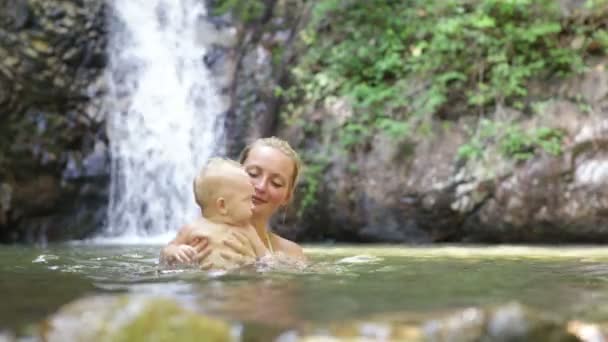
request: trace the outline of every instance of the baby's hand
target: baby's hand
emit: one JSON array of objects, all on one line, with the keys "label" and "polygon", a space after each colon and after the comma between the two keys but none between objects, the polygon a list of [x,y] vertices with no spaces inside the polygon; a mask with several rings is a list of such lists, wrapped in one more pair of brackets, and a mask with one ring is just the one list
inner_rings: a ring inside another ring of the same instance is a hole
[{"label": "baby's hand", "polygon": [[197,249],[191,246],[183,244],[178,245],[170,245],[165,248],[164,252],[164,256],[163,261],[169,265],[173,265],[177,263],[188,264],[193,262],[198,253]]}]

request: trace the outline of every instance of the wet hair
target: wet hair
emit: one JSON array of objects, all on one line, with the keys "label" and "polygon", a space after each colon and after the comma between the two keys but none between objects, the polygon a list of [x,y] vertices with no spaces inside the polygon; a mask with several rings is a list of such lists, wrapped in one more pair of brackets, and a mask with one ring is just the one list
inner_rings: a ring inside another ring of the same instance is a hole
[{"label": "wet hair", "polygon": [[[230,184],[231,180],[229,177],[229,171],[232,170],[245,174],[241,164],[231,160],[217,157],[213,157],[204,165],[194,179],[193,184],[193,188],[196,204],[203,208],[205,204],[209,204],[222,194],[227,189],[226,185]],[[219,186],[215,185],[219,182]]]},{"label": "wet hair", "polygon": [[272,137],[260,138],[256,140],[252,143],[246,146],[242,151],[239,158],[239,162],[243,164],[247,158],[249,153],[253,147],[258,146],[266,146],[274,148],[281,152],[292,160],[294,165],[294,169],[289,190],[292,196],[298,181],[301,171],[302,167],[302,163],[300,158],[297,152],[290,146],[288,142],[277,137],[273,136]]}]

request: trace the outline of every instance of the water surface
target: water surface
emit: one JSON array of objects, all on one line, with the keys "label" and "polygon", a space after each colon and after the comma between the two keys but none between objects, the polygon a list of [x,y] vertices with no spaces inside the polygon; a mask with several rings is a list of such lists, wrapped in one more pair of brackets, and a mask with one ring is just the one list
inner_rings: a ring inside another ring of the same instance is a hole
[{"label": "water surface", "polygon": [[46,247],[0,247],[0,294],[2,302],[0,313],[0,328],[20,331],[29,324],[39,321],[69,301],[92,294],[133,293],[172,297],[209,314],[240,323],[257,331],[281,331],[304,325],[321,326],[355,319],[360,320],[397,317],[402,321],[418,323],[426,319],[471,306],[485,306],[517,301],[538,309],[557,313],[565,317],[597,321],[608,321],[608,311],[602,308],[608,304],[608,249],[600,247],[553,248],[535,247],[456,247],[452,246],[428,247],[388,246],[358,247],[308,246],[305,251],[312,259],[311,265],[303,270],[286,267],[243,270],[232,274],[212,274],[191,270],[159,272],[156,263],[160,246],[145,246],[69,245],[65,244]]}]

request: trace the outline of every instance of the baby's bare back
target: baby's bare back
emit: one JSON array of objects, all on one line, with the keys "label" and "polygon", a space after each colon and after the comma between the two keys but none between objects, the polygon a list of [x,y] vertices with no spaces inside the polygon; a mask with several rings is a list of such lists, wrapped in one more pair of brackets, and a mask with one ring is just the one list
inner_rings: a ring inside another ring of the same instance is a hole
[{"label": "baby's bare back", "polygon": [[201,267],[204,265],[211,265],[211,270],[226,270],[236,268],[242,265],[242,260],[237,260],[223,257],[222,254],[230,254],[234,255],[234,251],[224,243],[227,241],[237,244],[242,244],[241,240],[237,239],[234,235],[235,232],[243,235],[247,241],[246,245],[244,246],[250,255],[256,255],[256,249],[250,241],[250,238],[246,228],[233,227],[225,224],[215,223],[201,218],[191,225],[192,229],[187,240],[187,245],[194,245],[195,239],[203,237],[207,238],[211,252],[204,260],[201,260]]}]

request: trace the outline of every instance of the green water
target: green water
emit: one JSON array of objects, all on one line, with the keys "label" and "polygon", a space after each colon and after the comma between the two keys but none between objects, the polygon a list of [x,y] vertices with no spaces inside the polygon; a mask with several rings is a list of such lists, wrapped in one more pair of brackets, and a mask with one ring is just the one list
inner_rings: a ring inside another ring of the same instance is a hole
[{"label": "green water", "polygon": [[173,297],[210,314],[255,327],[259,330],[281,330],[306,324],[321,325],[348,320],[398,316],[413,323],[466,307],[500,304],[516,300],[535,308],[558,313],[566,317],[597,321],[608,321],[608,289],[608,248],[594,247],[565,248],[499,247],[330,247],[310,246],[305,249],[313,263],[303,271],[283,269],[245,270],[234,274],[210,276],[198,271],[157,272],[156,261],[160,246],[82,246],[58,245],[45,248],[25,247],[0,247],[0,328],[19,332],[27,325],[39,321],[69,301],[92,294],[109,293],[134,293]]}]

